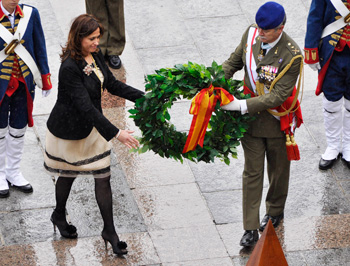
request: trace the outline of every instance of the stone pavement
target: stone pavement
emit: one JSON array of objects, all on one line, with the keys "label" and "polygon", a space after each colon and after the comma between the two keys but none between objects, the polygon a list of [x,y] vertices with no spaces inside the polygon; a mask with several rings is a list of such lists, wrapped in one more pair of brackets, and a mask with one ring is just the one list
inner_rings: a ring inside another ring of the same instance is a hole
[{"label": "stone pavement", "polygon": [[[110,247],[106,252],[101,237],[102,221],[94,196],[94,184],[92,179],[82,179],[76,180],[67,206],[72,223],[77,226],[79,235],[78,240],[66,240],[54,233],[49,219],[54,205],[54,184],[43,168],[43,150],[47,118],[56,100],[60,45],[64,45],[71,20],[85,11],[84,0],[23,0],[22,2],[34,5],[39,9],[43,22],[54,88],[49,98],[41,98],[41,94],[37,93],[34,111],[35,126],[27,131],[22,169],[24,174],[34,187],[34,193],[28,196],[11,189],[11,197],[0,200],[0,265],[155,265],[176,266],[245,265],[251,252],[240,248],[239,241],[243,233],[241,208],[243,153],[239,147],[239,157],[228,166],[219,161],[209,164],[187,162],[181,163],[149,153],[141,154],[130,153],[116,141],[113,140],[112,181],[115,221],[118,233],[129,245],[129,254],[122,259],[114,256]],[[289,265],[350,265],[350,172],[340,160],[331,171],[318,171],[318,161],[326,146],[322,116],[322,98],[314,96],[317,74],[305,67],[305,85],[302,106],[305,124],[297,131],[296,139],[301,152],[301,160],[292,163],[290,186],[284,221],[276,230]],[[254,21],[254,16],[259,6],[266,1],[210,0],[127,0],[125,4],[127,43],[122,59],[124,66],[117,74],[129,84],[142,89],[144,75],[151,73],[156,69],[190,61],[210,65],[213,60],[222,63],[234,49],[246,27]],[[288,16],[286,32],[296,40],[302,49],[307,15],[311,0],[282,1]],[[104,113],[121,128],[134,128],[140,134],[128,117],[127,109],[133,104],[110,98],[105,105]],[[172,121],[179,130],[188,130],[191,119],[188,114],[189,101],[177,101],[171,109]],[[260,217],[266,213],[262,203]],[[239,72],[235,78],[241,79],[243,74]],[[268,185],[265,181],[264,196]]]}]

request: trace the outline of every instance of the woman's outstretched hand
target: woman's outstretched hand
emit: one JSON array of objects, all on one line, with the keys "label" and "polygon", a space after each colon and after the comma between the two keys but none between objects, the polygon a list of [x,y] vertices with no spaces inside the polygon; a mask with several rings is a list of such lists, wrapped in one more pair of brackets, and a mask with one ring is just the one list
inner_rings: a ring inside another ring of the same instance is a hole
[{"label": "woman's outstretched hand", "polygon": [[137,148],[139,145],[139,141],[132,136],[131,134],[135,132],[134,131],[128,130],[120,130],[120,133],[118,137],[117,138],[119,141],[131,149],[132,148]]}]

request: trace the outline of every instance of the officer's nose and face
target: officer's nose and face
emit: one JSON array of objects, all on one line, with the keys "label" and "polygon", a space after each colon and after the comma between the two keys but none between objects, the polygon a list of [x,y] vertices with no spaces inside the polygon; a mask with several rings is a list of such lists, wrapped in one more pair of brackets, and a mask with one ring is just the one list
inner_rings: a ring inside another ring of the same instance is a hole
[{"label": "officer's nose and face", "polygon": [[274,29],[263,29],[258,27],[258,31],[261,41],[265,43],[271,43],[278,39],[279,35],[282,33],[284,26],[285,25],[282,25]]},{"label": "officer's nose and face", "polygon": [[19,0],[3,0],[1,1],[3,6],[9,13],[13,13],[13,12],[18,4],[19,2]]}]

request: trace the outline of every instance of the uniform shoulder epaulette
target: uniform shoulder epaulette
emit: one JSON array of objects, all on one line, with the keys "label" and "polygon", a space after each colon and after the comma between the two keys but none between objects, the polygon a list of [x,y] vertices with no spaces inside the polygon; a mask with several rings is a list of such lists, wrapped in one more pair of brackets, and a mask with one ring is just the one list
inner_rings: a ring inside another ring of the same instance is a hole
[{"label": "uniform shoulder epaulette", "polygon": [[287,48],[293,56],[294,58],[294,56],[302,54],[300,49],[299,47],[294,41],[290,40],[289,40],[286,45]]}]

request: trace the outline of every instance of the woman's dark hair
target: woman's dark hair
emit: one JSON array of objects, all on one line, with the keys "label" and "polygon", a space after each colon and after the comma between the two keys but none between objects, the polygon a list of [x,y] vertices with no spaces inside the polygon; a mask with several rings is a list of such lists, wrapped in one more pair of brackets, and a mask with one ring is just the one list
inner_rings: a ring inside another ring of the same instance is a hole
[{"label": "woman's dark hair", "polygon": [[99,28],[100,30],[100,35],[102,36],[104,32],[104,29],[102,25],[94,16],[87,14],[83,14],[75,18],[71,26],[70,31],[68,36],[68,40],[65,47],[62,47],[62,52],[60,56],[62,62],[66,60],[69,56],[70,57],[76,60],[81,60],[83,57],[83,53],[81,44],[83,39],[84,38],[90,35]]}]

